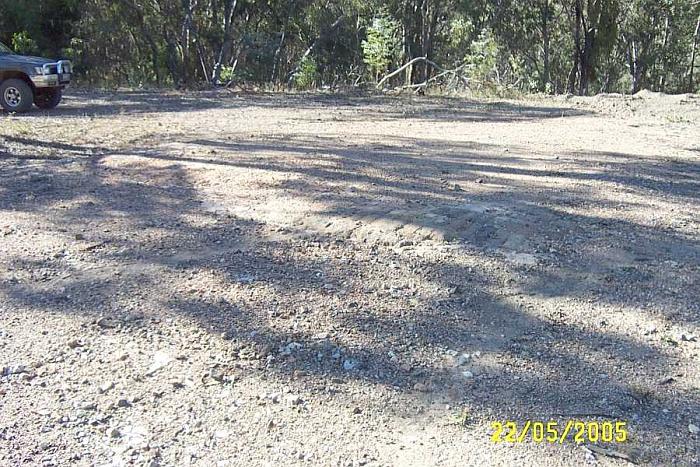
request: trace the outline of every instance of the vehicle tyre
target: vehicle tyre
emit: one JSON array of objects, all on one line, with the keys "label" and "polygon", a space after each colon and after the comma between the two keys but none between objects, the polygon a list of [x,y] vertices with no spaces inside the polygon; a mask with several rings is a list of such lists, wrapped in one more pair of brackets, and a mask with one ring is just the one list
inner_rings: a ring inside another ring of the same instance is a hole
[{"label": "vehicle tyre", "polygon": [[10,112],[25,112],[29,110],[33,103],[33,93],[31,87],[24,81],[20,79],[9,79],[0,83],[0,106]]},{"label": "vehicle tyre", "polygon": [[47,110],[55,108],[61,102],[62,96],[62,89],[46,89],[44,90],[38,91],[34,99],[34,103],[38,108]]}]

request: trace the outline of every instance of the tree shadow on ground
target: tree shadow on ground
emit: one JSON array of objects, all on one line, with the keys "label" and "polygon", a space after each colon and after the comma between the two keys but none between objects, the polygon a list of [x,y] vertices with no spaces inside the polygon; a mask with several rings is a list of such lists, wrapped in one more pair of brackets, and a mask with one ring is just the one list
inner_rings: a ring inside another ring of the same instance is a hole
[{"label": "tree shadow on ground", "polygon": [[[0,209],[29,215],[62,239],[69,253],[34,256],[15,249],[2,261],[12,272],[2,283],[3,301],[19,309],[56,311],[92,319],[107,315],[122,319],[130,312],[120,307],[120,297],[142,296],[145,311],[156,314],[164,310],[194,321],[214,334],[226,333],[236,347],[251,347],[268,368],[283,377],[302,371],[312,378],[341,378],[398,389],[408,396],[472,406],[475,411],[500,419],[597,416],[635,421],[639,438],[669,437],[684,431],[677,414],[696,414],[700,409],[697,394],[679,388],[671,397],[658,387],[659,374],[675,374],[673,350],[620,331],[617,325],[591,317],[605,304],[632,321],[643,315],[689,325],[696,324],[700,241],[677,231],[580,212],[585,206],[605,205],[605,199],[590,199],[590,193],[570,188],[566,199],[548,198],[559,190],[551,178],[612,183],[645,195],[696,199],[697,168],[696,164],[640,160],[632,155],[598,154],[608,162],[594,171],[583,162],[571,173],[518,167],[519,157],[493,146],[412,139],[358,146],[320,139],[289,138],[255,142],[193,139],[182,143],[201,148],[202,157],[179,155],[165,146],[124,149],[89,147],[17,137],[4,137],[21,150],[0,158]],[[192,162],[222,171],[291,174],[296,177],[268,182],[288,199],[306,200],[324,207],[313,215],[328,221],[347,219],[369,226],[364,236],[355,229],[339,232],[313,224],[272,225],[266,219],[241,217],[234,202],[210,210],[199,180],[187,168]],[[52,147],[63,156],[28,166],[21,164],[26,147]],[[395,230],[384,231],[378,221],[415,226],[419,235],[399,248]],[[483,354],[465,367],[456,366],[450,351]],[[532,255],[537,263],[510,263],[508,255]],[[444,237],[420,239],[421,229]],[[652,297],[641,292],[653,286],[661,290]],[[127,320],[116,332],[134,332]],[[372,235],[378,232],[390,240],[389,246]],[[474,376],[465,379],[465,368]]]}]

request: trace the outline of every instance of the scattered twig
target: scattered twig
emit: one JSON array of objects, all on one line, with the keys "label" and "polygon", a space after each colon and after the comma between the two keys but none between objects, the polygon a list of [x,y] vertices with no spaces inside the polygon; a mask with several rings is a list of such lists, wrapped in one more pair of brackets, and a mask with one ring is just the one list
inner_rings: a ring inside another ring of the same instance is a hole
[{"label": "scattered twig", "polygon": [[636,465],[638,461],[635,456],[613,449],[609,448],[605,448],[595,445],[584,445],[583,447],[593,453],[602,455],[613,458],[622,459]]},{"label": "scattered twig", "polygon": [[101,241],[89,244],[82,248],[82,251],[87,252],[89,252],[99,248],[106,245],[108,243],[105,241]]}]

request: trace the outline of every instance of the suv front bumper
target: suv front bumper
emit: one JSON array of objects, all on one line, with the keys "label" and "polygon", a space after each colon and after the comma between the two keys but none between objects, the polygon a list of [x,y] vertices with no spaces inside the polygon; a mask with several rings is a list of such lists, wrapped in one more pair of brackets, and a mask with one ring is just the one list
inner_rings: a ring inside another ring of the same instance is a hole
[{"label": "suv front bumper", "polygon": [[55,63],[50,63],[43,65],[43,74],[31,76],[30,79],[36,88],[57,87],[65,87],[69,85],[72,77],[72,66],[70,61],[62,60]]},{"label": "suv front bumper", "polygon": [[29,77],[36,88],[57,87],[64,87],[70,84],[71,77],[71,73],[65,73],[61,74],[45,75],[40,75]]}]

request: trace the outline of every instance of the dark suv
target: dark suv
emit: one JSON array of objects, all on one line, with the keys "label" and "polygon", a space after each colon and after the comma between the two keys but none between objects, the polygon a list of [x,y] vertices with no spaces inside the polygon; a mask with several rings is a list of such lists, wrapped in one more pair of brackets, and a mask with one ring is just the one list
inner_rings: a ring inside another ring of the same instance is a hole
[{"label": "dark suv", "polygon": [[0,106],[10,112],[24,112],[29,110],[33,104],[42,109],[53,109],[60,103],[62,96],[62,91],[70,82],[72,74],[71,62],[64,60],[56,61],[44,58],[19,55],[0,42]]}]

